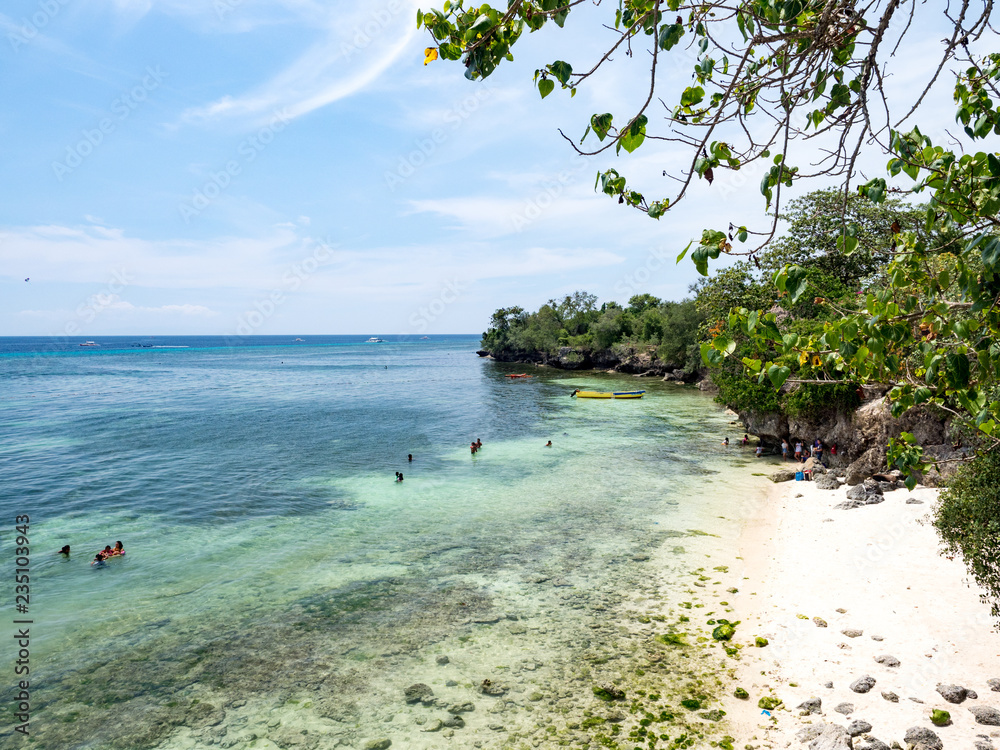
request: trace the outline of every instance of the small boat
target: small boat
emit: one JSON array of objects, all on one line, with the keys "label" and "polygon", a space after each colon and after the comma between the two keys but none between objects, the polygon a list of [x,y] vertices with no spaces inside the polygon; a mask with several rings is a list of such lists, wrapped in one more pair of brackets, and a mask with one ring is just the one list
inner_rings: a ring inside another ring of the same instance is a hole
[{"label": "small boat", "polygon": [[300,338],[296,338],[292,341],[295,342],[304,342],[304,339]]},{"label": "small boat", "polygon": [[370,338],[364,343],[381,343],[385,341],[384,339],[379,338],[375,336],[374,336]]},{"label": "small boat", "polygon": [[526,378],[530,378],[533,376],[526,374],[507,374],[506,377],[513,379]]},{"label": "small boat", "polygon": [[86,341],[84,342],[79,344],[79,346],[84,347],[96,347],[99,345],[93,341]]},{"label": "small boat", "polygon": [[644,390],[634,391],[612,392],[586,391],[578,389],[569,394],[580,398],[597,398],[608,399],[612,398],[619,399],[636,399],[641,398],[645,392]]}]

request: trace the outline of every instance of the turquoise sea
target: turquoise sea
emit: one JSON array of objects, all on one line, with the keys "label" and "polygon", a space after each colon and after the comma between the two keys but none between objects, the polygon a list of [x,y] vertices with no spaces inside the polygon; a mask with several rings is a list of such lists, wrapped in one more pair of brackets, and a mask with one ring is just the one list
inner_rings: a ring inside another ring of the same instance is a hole
[{"label": "turquoise sea", "polygon": [[[506,365],[476,357],[478,336],[391,337],[381,343],[364,343],[366,336],[286,337],[100,337],[84,348],[82,339],[0,338],[0,579],[6,582],[2,637],[10,644],[16,617],[30,618],[30,735],[16,733],[15,649],[2,649],[0,747],[71,748],[375,748],[504,747],[607,746],[600,727],[579,718],[601,708],[591,683],[627,680],[651,635],[649,613],[667,612],[689,595],[690,570],[714,565],[731,554],[748,495],[759,491],[749,454],[719,445],[723,436],[738,437],[730,415],[699,391],[647,379]],[[30,609],[20,616],[14,611],[15,516],[30,515]],[[641,401],[576,400],[568,395],[575,387],[648,390]],[[90,566],[96,550],[123,540],[127,555],[101,566]],[[657,678],[678,688],[695,673],[664,667]],[[468,446],[478,437],[484,448],[473,457]],[[534,378],[510,381],[511,372],[530,372]],[[68,560],[55,553],[65,543],[73,547]]]}]

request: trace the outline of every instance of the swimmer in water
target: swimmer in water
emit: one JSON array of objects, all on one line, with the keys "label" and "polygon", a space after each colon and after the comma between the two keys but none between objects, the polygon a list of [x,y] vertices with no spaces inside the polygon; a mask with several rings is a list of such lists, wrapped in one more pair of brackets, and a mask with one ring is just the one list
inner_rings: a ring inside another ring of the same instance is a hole
[{"label": "swimmer in water", "polygon": [[552,441],[550,440],[546,443],[545,447],[552,447]]},{"label": "swimmer in water", "polygon": [[474,456],[477,451],[478,447],[476,443],[472,441],[471,446],[471,454]]},{"label": "swimmer in water", "polygon": [[397,472],[397,482],[403,482],[404,480],[403,474],[401,472]]},{"label": "swimmer in water", "polygon": [[96,554],[94,559],[91,563],[91,565],[103,565],[106,559],[105,555],[103,551]]},{"label": "swimmer in water", "polygon": [[70,553],[70,545],[65,545],[59,550],[58,554],[60,554],[66,557],[69,557]]},{"label": "swimmer in water", "polygon": [[120,556],[125,554],[125,551],[123,547],[123,543],[121,541],[117,541],[114,548],[108,556]]},{"label": "swimmer in water", "polygon": [[412,462],[413,461],[413,457],[412,454],[408,454],[408,462]]}]

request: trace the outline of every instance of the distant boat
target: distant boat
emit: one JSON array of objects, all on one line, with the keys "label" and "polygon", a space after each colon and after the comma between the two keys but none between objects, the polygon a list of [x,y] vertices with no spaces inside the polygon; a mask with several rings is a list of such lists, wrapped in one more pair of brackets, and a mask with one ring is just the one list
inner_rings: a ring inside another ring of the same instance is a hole
[{"label": "distant boat", "polygon": [[84,347],[95,347],[99,346],[98,344],[93,341],[85,341],[87,342],[80,343],[79,346]]},{"label": "distant boat", "polygon": [[374,336],[370,338],[364,343],[381,343],[385,341],[385,340]]},{"label": "distant boat", "polygon": [[642,398],[645,390],[620,392],[609,392],[587,391],[577,389],[571,393],[571,396],[575,396],[579,398],[599,398],[608,399],[612,398],[619,399],[635,399]]},{"label": "distant boat", "polygon": [[430,338],[427,336],[423,336],[422,335],[421,340],[426,340]]},{"label": "distant boat", "polygon": [[533,376],[526,374],[507,374],[506,377],[513,379],[521,379],[530,378]]},{"label": "distant boat", "polygon": [[292,341],[295,342],[304,342],[304,339],[300,338],[296,338]]}]

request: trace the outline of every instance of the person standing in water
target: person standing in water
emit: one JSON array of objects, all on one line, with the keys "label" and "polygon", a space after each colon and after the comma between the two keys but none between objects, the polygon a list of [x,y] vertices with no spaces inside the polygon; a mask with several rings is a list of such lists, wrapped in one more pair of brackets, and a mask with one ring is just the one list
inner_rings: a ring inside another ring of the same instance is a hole
[{"label": "person standing in water", "polygon": [[70,555],[70,545],[66,545],[61,548],[57,554],[60,554],[68,558]]},{"label": "person standing in water", "polygon": [[413,456],[412,454],[408,454],[408,462],[412,462],[413,460]]}]

